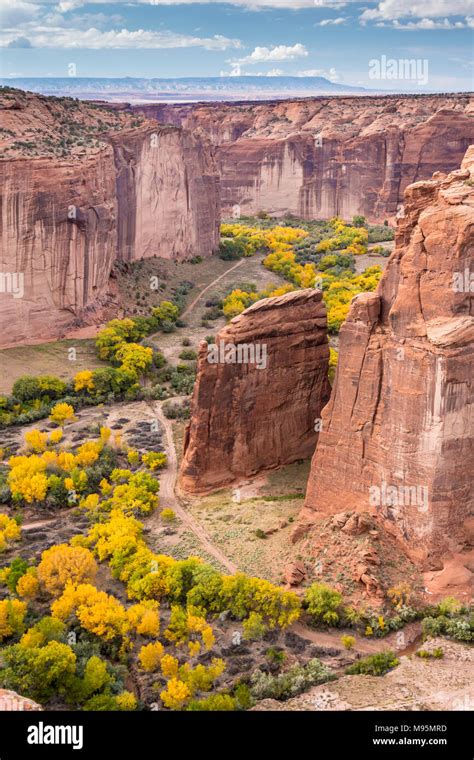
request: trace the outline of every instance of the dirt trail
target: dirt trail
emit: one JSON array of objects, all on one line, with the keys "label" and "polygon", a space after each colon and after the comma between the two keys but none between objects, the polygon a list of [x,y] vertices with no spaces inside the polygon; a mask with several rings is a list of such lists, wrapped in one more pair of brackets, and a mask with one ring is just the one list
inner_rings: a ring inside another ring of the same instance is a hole
[{"label": "dirt trail", "polygon": [[58,518],[54,517],[49,519],[35,520],[30,521],[25,523],[22,523],[21,528],[23,530],[27,530],[35,528],[38,528],[57,522]]},{"label": "dirt trail", "polygon": [[356,640],[352,650],[363,655],[368,655],[387,650],[392,650],[399,656],[411,653],[412,649],[418,647],[413,643],[419,641],[421,634],[421,624],[417,623],[409,624],[403,628],[403,639],[397,639],[397,632],[393,632],[382,638],[371,639],[359,636],[352,630],[340,630],[320,631],[309,628],[300,622],[296,622],[291,628],[294,633],[310,641],[318,646],[342,649],[341,635],[346,634],[354,636]]},{"label": "dirt trail", "polygon": [[212,288],[222,279],[241,265],[246,259],[242,258],[233,266],[227,270],[219,276],[203,289],[195,299],[188,305],[184,311],[180,316],[181,319],[184,319],[193,309],[200,300],[204,294]]},{"label": "dirt trail", "polygon": [[[173,435],[172,423],[163,413],[161,402],[155,402],[152,406],[154,413],[162,426],[165,434],[165,445],[168,462],[167,468],[160,475],[160,504],[162,508],[172,508],[182,521],[194,534],[198,538],[206,552],[212,556],[232,574],[237,572],[237,567],[212,541],[206,530],[183,508],[175,492],[177,477],[177,458]],[[147,524],[153,528],[153,517]]]}]

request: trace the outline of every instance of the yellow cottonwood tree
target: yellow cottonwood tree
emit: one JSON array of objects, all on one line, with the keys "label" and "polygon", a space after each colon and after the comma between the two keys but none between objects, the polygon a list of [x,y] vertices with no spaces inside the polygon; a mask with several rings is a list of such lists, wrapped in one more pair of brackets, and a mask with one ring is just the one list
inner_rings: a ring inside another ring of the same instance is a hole
[{"label": "yellow cottonwood tree", "polygon": [[86,547],[72,546],[65,544],[58,544],[44,551],[37,569],[38,579],[47,592],[53,595],[61,594],[68,583],[81,583],[94,581],[97,571],[97,565],[92,554]]}]

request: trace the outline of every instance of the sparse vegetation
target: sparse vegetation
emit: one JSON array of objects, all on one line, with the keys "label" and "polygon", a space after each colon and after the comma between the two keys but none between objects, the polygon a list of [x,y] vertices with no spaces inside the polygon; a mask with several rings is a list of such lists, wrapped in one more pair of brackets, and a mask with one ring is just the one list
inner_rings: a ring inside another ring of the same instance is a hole
[{"label": "sparse vegetation", "polygon": [[385,651],[360,659],[345,669],[346,674],[351,675],[364,675],[381,676],[398,665],[399,661],[392,651]]},{"label": "sparse vegetation", "polygon": [[276,676],[259,670],[253,673],[251,679],[251,694],[256,699],[275,699],[281,701],[297,695],[313,686],[334,680],[336,676],[324,665],[318,659],[312,658],[306,666],[295,665],[285,672]]}]

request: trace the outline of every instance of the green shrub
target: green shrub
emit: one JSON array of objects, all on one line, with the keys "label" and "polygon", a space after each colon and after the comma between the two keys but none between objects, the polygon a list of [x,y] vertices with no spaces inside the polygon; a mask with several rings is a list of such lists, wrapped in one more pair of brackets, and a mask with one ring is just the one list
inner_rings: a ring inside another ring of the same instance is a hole
[{"label": "green shrub", "polygon": [[297,695],[311,687],[335,679],[335,674],[317,659],[315,658],[309,661],[306,666],[295,665],[286,672],[274,675],[258,670],[252,674],[250,691],[253,697],[257,699],[271,698],[281,701]]},{"label": "green shrub", "polygon": [[286,652],[282,649],[278,649],[275,647],[271,647],[265,651],[265,656],[272,662],[277,663],[281,665],[286,661],[287,657]]},{"label": "green shrub", "polygon": [[356,641],[355,637],[354,637],[350,635],[345,635],[341,636],[341,642],[345,648],[349,650],[352,649]]},{"label": "green shrub", "polygon": [[384,651],[361,659],[346,668],[346,674],[351,675],[355,675],[359,674],[368,675],[379,676],[383,675],[398,665],[399,661],[392,651]]},{"label": "green shrub", "polygon": [[25,375],[17,379],[13,385],[12,392],[13,396],[20,401],[29,401],[40,397],[41,393],[41,388],[40,383],[37,377]]},{"label": "green shrub", "polygon": [[243,682],[238,682],[235,687],[233,693],[238,709],[247,710],[254,706],[255,702],[253,698],[248,684]]},{"label": "green shrub", "polygon": [[171,386],[176,393],[180,395],[188,395],[192,393],[194,386],[195,374],[187,374],[176,372],[173,372],[170,380]]},{"label": "green shrub", "polygon": [[185,400],[181,402],[173,402],[169,401],[164,404],[162,408],[165,415],[168,419],[188,419],[190,415],[189,401]]},{"label": "green shrub", "polygon": [[5,648],[2,652],[4,666],[0,673],[0,683],[3,687],[17,692],[27,697],[43,703],[53,696],[65,697],[72,684],[76,668],[76,656],[71,648],[65,644],[57,641],[50,641],[45,646],[25,648],[18,644]]},{"label": "green shrub", "polygon": [[179,358],[183,360],[193,360],[197,359],[197,352],[191,349],[186,349],[182,351],[181,351],[179,355]]},{"label": "green shrub", "polygon": [[437,608],[439,614],[447,616],[459,614],[463,607],[461,603],[456,598],[448,596],[444,598],[438,603]]},{"label": "green shrub", "polygon": [[59,508],[67,506],[69,494],[68,490],[64,484],[64,479],[56,475],[50,475],[49,480],[48,491],[46,501],[47,505],[54,508]]},{"label": "green shrub", "polygon": [[173,324],[179,316],[179,307],[174,303],[170,301],[162,301],[159,306],[152,309],[152,314],[154,318],[158,320],[158,323],[162,330],[165,323],[168,324]]},{"label": "green shrub", "polygon": [[237,704],[235,699],[228,694],[224,693],[217,693],[200,700],[192,700],[187,707],[187,711],[232,711],[237,709]]},{"label": "green shrub", "polygon": [[10,572],[8,576],[6,584],[8,588],[12,593],[16,593],[17,584],[19,580],[26,572],[30,564],[25,560],[19,557],[14,559],[13,559],[9,566]]},{"label": "green shrub", "polygon": [[429,658],[439,659],[444,656],[444,651],[440,646],[432,650],[427,650],[421,649],[416,652],[416,656],[425,659],[431,659]]},{"label": "green shrub", "polygon": [[68,388],[68,385],[58,377],[50,375],[44,375],[37,378],[40,385],[41,393],[42,396],[46,396],[50,399],[53,400],[61,398],[66,392]]},{"label": "green shrub", "polygon": [[256,641],[262,639],[267,630],[266,626],[261,615],[255,612],[251,612],[248,618],[243,621],[243,638],[250,641]]},{"label": "green shrub", "polygon": [[219,257],[224,260],[235,260],[240,258],[245,255],[246,247],[245,242],[237,239],[224,239],[220,241],[219,250]]},{"label": "green shrub", "polygon": [[304,598],[304,605],[314,624],[326,624],[332,626],[337,626],[340,619],[342,600],[342,595],[337,591],[326,584],[322,583],[313,583],[308,589]]}]

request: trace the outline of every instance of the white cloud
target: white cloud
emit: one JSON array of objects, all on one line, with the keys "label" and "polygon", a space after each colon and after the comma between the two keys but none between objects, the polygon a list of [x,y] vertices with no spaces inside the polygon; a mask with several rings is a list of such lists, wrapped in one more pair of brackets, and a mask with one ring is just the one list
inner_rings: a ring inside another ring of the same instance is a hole
[{"label": "white cloud", "polygon": [[361,16],[361,21],[386,20],[392,20],[413,17],[421,19],[440,18],[448,16],[459,15],[464,16],[468,8],[468,4],[473,0],[383,0],[374,8],[369,8],[365,9]]},{"label": "white cloud", "polygon": [[[27,33],[28,39],[33,47],[40,48],[79,49],[129,49],[133,48],[150,49],[162,49],[200,47],[210,50],[225,50],[229,48],[241,48],[240,40],[230,39],[219,34],[208,38],[193,37],[188,35],[181,35],[166,31],[157,32],[145,30],[130,31],[126,29],[105,31],[94,28],[83,30],[78,28],[41,26],[32,27]],[[12,46],[17,36],[13,34],[5,34],[0,46],[5,47]]]},{"label": "white cloud", "polygon": [[[287,9],[301,9],[318,7],[333,8],[339,8],[351,2],[357,2],[357,0],[133,0],[133,4],[139,4],[160,6],[227,3],[235,6],[239,6],[257,10],[264,8]],[[130,0],[42,0],[46,3],[53,4],[62,12],[66,12],[73,9],[76,9],[87,4],[131,4]]]},{"label": "white cloud", "polygon": [[344,24],[344,22],[348,19],[345,17],[337,17],[339,18],[331,19],[324,19],[317,24],[317,25],[322,27],[332,25],[339,25]]},{"label": "white cloud", "polygon": [[294,46],[281,45],[275,46],[271,48],[258,46],[253,50],[251,54],[235,61],[229,61],[233,64],[255,64],[265,62],[276,62],[290,60],[308,56],[308,52],[305,46],[297,42]]},{"label": "white cloud", "polygon": [[0,0],[0,20],[3,27],[14,26],[29,21],[37,15],[40,9],[40,5],[35,3],[29,2],[22,0]]},{"label": "white cloud", "polygon": [[219,72],[221,77],[253,76],[266,77],[273,77],[284,76],[285,72],[280,69],[272,69],[267,72],[242,72],[239,64],[233,64],[233,69],[229,72],[223,71]]},{"label": "white cloud", "polygon": [[322,69],[315,69],[305,70],[297,72],[297,77],[323,77],[328,79],[332,81],[339,79],[339,75],[333,67],[328,70]]},{"label": "white cloud", "polygon": [[314,0],[314,6],[321,8],[338,9],[344,7],[355,0]]},{"label": "white cloud", "polygon": [[108,4],[122,5],[141,4],[145,5],[162,6],[226,3],[232,5],[257,10],[264,8],[284,9],[327,8],[340,8],[351,3],[359,2],[359,0],[42,0],[42,4],[53,5],[62,12],[67,12],[86,5],[97,4],[103,5]]},{"label": "white cloud", "polygon": [[[425,30],[436,30],[440,29],[447,30],[466,28],[467,24],[461,21],[453,22],[449,21],[446,17],[444,20],[436,20],[424,18],[417,21],[413,21],[401,22],[395,19],[390,26],[395,29],[412,31]],[[376,24],[376,26],[387,26],[387,24],[383,23]]]},{"label": "white cloud", "polygon": [[62,13],[63,13],[82,7],[85,3],[81,0],[63,0],[57,4],[57,10]]}]

